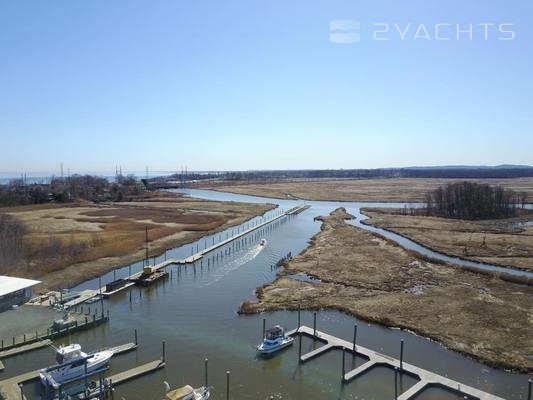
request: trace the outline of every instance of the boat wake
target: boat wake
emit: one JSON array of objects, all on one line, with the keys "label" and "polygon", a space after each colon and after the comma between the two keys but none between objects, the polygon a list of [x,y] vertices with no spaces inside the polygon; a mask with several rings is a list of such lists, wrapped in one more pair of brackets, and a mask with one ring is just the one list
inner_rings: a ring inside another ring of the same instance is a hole
[{"label": "boat wake", "polygon": [[225,276],[231,272],[239,268],[243,265],[254,259],[256,257],[266,248],[258,244],[246,250],[246,251],[241,254],[237,254],[236,258],[229,260],[219,267],[214,269],[212,273],[209,277],[209,281],[206,282],[199,286],[200,288],[209,286],[217,282]]}]

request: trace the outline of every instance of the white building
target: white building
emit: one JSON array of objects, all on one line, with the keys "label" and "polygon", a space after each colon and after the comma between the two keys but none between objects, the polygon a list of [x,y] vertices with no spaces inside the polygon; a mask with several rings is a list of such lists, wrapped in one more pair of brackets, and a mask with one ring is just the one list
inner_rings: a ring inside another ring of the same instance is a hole
[{"label": "white building", "polygon": [[32,287],[42,282],[41,281],[5,276],[0,276],[0,312],[10,309],[14,305],[19,305],[28,301],[32,296],[33,290],[32,292]]}]

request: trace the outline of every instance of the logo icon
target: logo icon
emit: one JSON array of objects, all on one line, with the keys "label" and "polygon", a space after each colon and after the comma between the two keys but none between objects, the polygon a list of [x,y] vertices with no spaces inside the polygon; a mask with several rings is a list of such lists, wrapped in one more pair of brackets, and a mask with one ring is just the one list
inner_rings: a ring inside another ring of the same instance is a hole
[{"label": "logo icon", "polygon": [[339,43],[344,44],[355,43],[360,41],[360,22],[355,20],[331,20],[330,23],[330,41],[334,43]]}]

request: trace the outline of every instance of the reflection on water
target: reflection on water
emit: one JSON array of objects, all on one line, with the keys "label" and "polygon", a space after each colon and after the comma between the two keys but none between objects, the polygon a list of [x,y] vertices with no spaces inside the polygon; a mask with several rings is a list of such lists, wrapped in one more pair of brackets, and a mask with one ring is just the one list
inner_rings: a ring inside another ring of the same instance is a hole
[{"label": "reflection on water", "polygon": [[[262,319],[267,318],[267,326],[279,324],[291,329],[297,324],[297,313],[284,311],[252,316],[239,316],[236,311],[243,300],[253,298],[254,289],[275,279],[277,270],[271,266],[287,253],[297,254],[307,247],[311,237],[319,231],[321,223],[312,221],[314,217],[327,214],[340,205],[334,202],[321,202],[299,215],[281,219],[207,255],[193,266],[172,266],[169,279],[142,291],[137,288],[122,293],[105,302],[111,317],[110,323],[60,339],[57,343],[79,342],[84,349],[91,350],[133,341],[133,329],[138,329],[140,347],[137,351],[113,358],[110,373],[116,373],[160,357],[162,341],[166,341],[166,365],[164,369],[118,387],[116,396],[129,400],[162,399],[164,394],[163,380],[168,381],[173,388],[187,384],[198,386],[203,384],[204,358],[209,358],[209,384],[214,386],[213,399],[225,399],[226,370],[231,371],[231,399],[268,399],[270,395],[277,399],[313,400],[334,399],[391,399],[394,391],[394,376],[388,368],[377,368],[347,384],[341,384],[341,352],[331,351],[304,364],[299,364],[297,343],[274,357],[267,359],[257,358],[255,348],[262,336]],[[335,311],[318,312],[317,329],[351,341],[354,323],[358,325],[358,343],[397,358],[401,339],[405,341],[405,361],[507,398],[520,399],[527,391],[527,376],[492,369],[445,349],[439,345],[410,333],[367,323]],[[7,377],[51,364],[54,353],[47,348],[34,352],[4,360],[6,368],[1,377]],[[157,263],[166,257],[183,258],[189,256],[191,251],[225,237],[226,231],[203,240],[174,249],[156,258]],[[102,277],[102,284],[139,270],[142,262],[123,267]],[[261,201],[265,199],[202,191],[202,195],[222,200]],[[302,344],[305,352],[322,344],[305,337]],[[302,324],[312,325],[312,312],[301,312]],[[358,366],[363,360],[346,355],[347,366]],[[97,287],[98,279],[82,283],[76,289]],[[413,384],[412,377],[402,377],[403,390]],[[295,201],[280,201],[281,207],[286,210],[294,206]],[[352,214],[358,210],[355,206],[342,203]],[[261,238],[267,239],[267,246],[259,248]]]}]

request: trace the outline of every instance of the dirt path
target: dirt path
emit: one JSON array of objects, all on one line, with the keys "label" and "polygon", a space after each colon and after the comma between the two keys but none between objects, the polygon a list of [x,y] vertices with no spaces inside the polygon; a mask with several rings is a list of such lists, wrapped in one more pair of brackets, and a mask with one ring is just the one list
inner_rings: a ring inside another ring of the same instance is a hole
[{"label": "dirt path", "polygon": [[[409,329],[438,341],[452,349],[471,356],[494,366],[525,371],[533,371],[533,341],[530,336],[533,329],[533,287],[510,283],[494,278],[418,259],[393,243],[345,223],[344,219],[349,218],[344,209],[337,209],[329,217],[324,217],[321,231],[312,239],[310,247],[288,263],[282,275],[275,282],[257,290],[259,302],[244,302],[239,312],[252,313],[282,309],[295,309],[299,306],[311,309],[337,309],[370,321],[385,325]],[[320,279],[319,283],[295,281],[285,275],[302,272]]]}]

